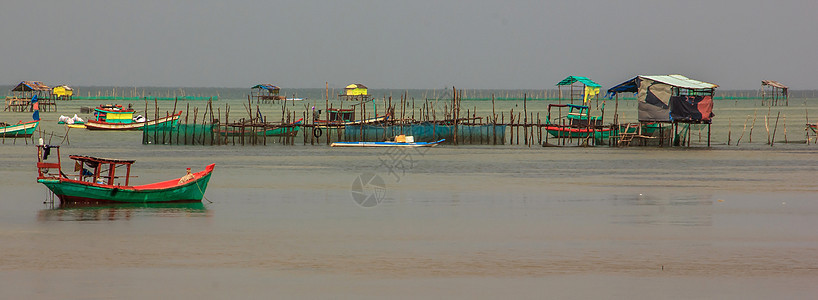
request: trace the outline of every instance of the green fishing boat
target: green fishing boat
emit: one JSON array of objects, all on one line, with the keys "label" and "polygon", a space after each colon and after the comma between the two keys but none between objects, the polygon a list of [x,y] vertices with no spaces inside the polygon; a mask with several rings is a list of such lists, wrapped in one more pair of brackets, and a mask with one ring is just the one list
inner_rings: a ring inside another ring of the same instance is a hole
[{"label": "green fishing boat", "polygon": [[236,129],[224,131],[217,130],[220,128],[215,128],[218,134],[222,136],[250,136],[254,135],[259,136],[296,136],[300,129],[304,118],[302,118],[294,122],[283,125],[277,125],[261,124],[257,125],[242,123],[227,124],[227,126]]},{"label": "green fishing boat", "polygon": [[29,137],[33,135],[37,128],[39,120],[32,121],[11,125],[4,123],[0,122],[0,137]]},{"label": "green fishing boat", "polygon": [[[38,176],[37,181],[49,188],[62,202],[77,202],[90,203],[101,202],[124,203],[156,203],[179,202],[193,202],[202,200],[215,164],[210,164],[203,171],[192,173],[188,167],[186,175],[182,177],[150,184],[130,186],[130,169],[135,160],[125,160],[73,155],[69,156],[75,162],[73,170],[79,174],[73,175],[66,175],[61,168],[59,146],[37,145],[38,155]],[[46,161],[52,150],[56,150],[57,163]],[[125,167],[125,175],[121,176],[116,173],[118,167]]]},{"label": "green fishing boat", "polygon": [[[548,104],[548,113],[546,119],[546,125],[542,127],[553,137],[558,138],[593,138],[598,144],[602,143],[613,135],[618,135],[618,129],[614,126],[603,126],[601,118],[597,116],[589,116],[589,107],[584,105],[562,104]],[[551,107],[564,108],[570,109],[566,116],[561,116],[551,119]]]}]

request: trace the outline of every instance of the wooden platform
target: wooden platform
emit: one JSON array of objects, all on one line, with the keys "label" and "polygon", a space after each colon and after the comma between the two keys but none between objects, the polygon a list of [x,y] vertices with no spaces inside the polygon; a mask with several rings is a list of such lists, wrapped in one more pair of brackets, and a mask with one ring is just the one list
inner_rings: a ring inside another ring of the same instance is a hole
[{"label": "wooden platform", "polygon": [[[3,111],[19,112],[34,111],[31,103],[31,99],[25,98],[5,98],[6,105]],[[56,100],[52,99],[38,99],[38,106],[40,111],[51,111],[52,109],[56,110]]]}]

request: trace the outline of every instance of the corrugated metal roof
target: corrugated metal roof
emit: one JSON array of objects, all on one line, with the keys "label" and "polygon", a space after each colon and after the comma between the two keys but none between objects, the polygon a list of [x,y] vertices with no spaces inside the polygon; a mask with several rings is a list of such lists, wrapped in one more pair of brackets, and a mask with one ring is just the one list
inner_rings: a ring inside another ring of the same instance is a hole
[{"label": "corrugated metal roof", "polygon": [[771,80],[762,80],[762,85],[766,85],[778,88],[784,89],[788,89],[788,87],[784,85],[779,82]]},{"label": "corrugated metal roof", "polygon": [[641,75],[638,77],[646,78],[655,81],[661,82],[675,87],[691,89],[710,89],[717,88],[718,85],[710,83],[700,81],[688,78],[682,75],[674,74],[676,75],[648,75],[650,76]]},{"label": "corrugated metal roof", "polygon": [[570,85],[578,81],[582,83],[586,86],[595,87],[601,87],[601,86],[590,79],[586,77],[576,76],[569,76],[558,83],[557,82],[557,86],[559,86]]}]

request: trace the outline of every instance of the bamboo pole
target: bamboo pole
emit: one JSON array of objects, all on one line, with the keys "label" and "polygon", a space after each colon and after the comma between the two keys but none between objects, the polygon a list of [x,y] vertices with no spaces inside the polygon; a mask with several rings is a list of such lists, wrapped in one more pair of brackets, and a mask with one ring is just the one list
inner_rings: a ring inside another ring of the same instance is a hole
[{"label": "bamboo pole", "polygon": [[770,145],[771,137],[770,129],[769,127],[768,116],[765,115],[764,118],[764,124],[767,134],[767,144]]},{"label": "bamboo pole", "polygon": [[754,113],[753,118],[753,122],[752,120],[751,126],[749,131],[748,140],[749,143],[752,143],[752,137],[754,126],[757,116],[757,110],[755,110]]},{"label": "bamboo pole", "polygon": [[780,110],[777,115],[777,116],[774,129],[773,130],[773,134],[771,139],[770,140],[770,146],[772,147],[774,144],[775,135],[776,133],[779,120],[779,119],[781,115]]}]

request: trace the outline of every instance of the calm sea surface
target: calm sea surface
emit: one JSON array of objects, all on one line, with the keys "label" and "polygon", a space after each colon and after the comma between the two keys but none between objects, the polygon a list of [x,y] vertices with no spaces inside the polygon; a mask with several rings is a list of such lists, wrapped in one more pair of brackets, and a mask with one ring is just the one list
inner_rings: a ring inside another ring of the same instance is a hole
[{"label": "calm sea surface", "polygon": [[[62,147],[63,165],[69,170],[68,154],[135,159],[133,182],[141,184],[183,176],[187,167],[200,170],[210,163],[217,164],[203,204],[67,207],[45,202],[48,190],[36,182],[35,150],[30,141],[6,139],[0,146],[0,298],[23,299],[266,298],[535,298],[737,299],[812,298],[818,293],[818,188],[816,184],[818,145],[805,145],[804,124],[809,116],[818,120],[818,99],[791,99],[789,107],[760,107],[756,101],[716,101],[712,148],[694,141],[694,148],[551,148],[516,146],[442,146],[426,150],[349,149],[302,145],[300,136],[295,146],[170,146],[142,145],[140,132],[94,132],[72,129]],[[53,145],[62,142],[65,129],[56,123],[57,116],[79,113],[79,107],[99,104],[92,101],[61,102],[58,112],[44,112],[42,125]],[[230,104],[231,114],[245,111],[238,96],[213,103],[215,107]],[[772,132],[777,113],[781,112],[774,147],[768,146],[764,115]],[[463,101],[483,115],[490,114],[491,101]],[[497,111],[522,110],[521,101],[496,103]],[[26,120],[30,114],[2,112],[0,121]],[[619,102],[626,120],[636,116],[633,102]],[[260,107],[271,118],[281,116],[279,104]],[[545,112],[543,102],[527,103],[529,112]],[[756,120],[751,143],[748,133],[754,113]],[[750,116],[740,146],[734,144]],[[160,102],[161,110],[172,110],[173,102]],[[203,109],[204,102],[190,102]]]}]

